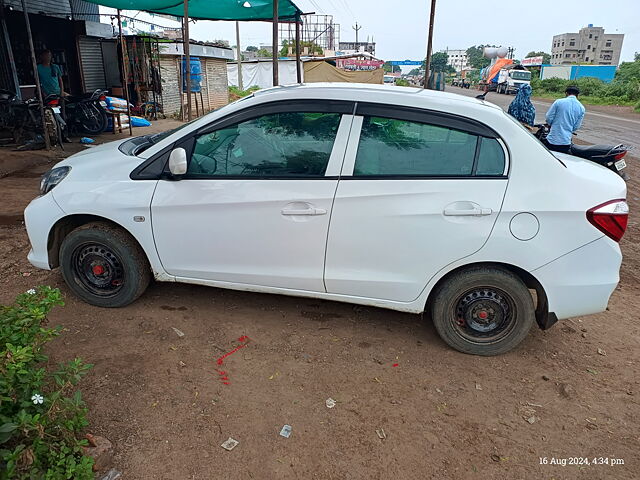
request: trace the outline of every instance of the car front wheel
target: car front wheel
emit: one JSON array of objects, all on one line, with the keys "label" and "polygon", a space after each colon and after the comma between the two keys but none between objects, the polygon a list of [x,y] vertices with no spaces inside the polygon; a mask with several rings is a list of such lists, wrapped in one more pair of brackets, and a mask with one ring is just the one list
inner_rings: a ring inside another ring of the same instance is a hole
[{"label": "car front wheel", "polygon": [[150,268],[144,253],[136,241],[125,231],[104,223],[91,223],[77,228],[66,236],[60,248],[60,264],[63,277],[70,289],[80,298],[90,304],[102,307],[121,307],[130,304],[144,292],[150,281]]},{"label": "car front wheel", "polygon": [[455,273],[438,286],[431,303],[431,318],[441,338],[450,346],[463,353],[487,356],[503,354],[515,348],[527,335],[535,321],[535,311],[531,294],[521,279],[509,271],[492,267],[477,267]]}]

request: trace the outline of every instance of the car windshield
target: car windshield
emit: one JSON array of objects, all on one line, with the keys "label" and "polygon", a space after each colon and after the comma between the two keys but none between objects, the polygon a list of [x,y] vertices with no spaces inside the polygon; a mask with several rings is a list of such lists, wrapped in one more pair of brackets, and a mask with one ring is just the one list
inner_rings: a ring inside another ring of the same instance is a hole
[{"label": "car windshield", "polygon": [[518,80],[530,80],[531,78],[531,72],[525,71],[513,71],[512,74],[512,78]]},{"label": "car windshield", "polygon": [[[196,121],[201,119],[201,116],[172,129],[157,133],[134,137],[121,144],[119,148],[125,155],[135,156],[139,155],[152,146],[167,138],[171,135],[183,129]],[[226,105],[215,110],[217,112],[227,108],[236,103],[247,99],[253,97],[253,93]]]}]

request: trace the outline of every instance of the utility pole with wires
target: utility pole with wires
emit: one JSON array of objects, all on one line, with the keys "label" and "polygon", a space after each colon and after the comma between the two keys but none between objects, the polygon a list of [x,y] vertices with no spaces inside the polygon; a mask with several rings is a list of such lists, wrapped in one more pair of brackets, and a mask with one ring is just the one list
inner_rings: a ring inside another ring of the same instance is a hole
[{"label": "utility pole with wires", "polygon": [[353,27],[351,28],[355,30],[355,46],[356,51],[359,51],[358,38],[358,33],[362,26],[358,26],[358,23],[356,22],[355,26],[351,26]]},{"label": "utility pole with wires", "polygon": [[434,22],[436,0],[431,0],[431,5],[429,25],[428,39],[427,48],[427,53],[425,63],[425,74],[423,88],[427,89],[428,87],[431,65],[432,45]]}]

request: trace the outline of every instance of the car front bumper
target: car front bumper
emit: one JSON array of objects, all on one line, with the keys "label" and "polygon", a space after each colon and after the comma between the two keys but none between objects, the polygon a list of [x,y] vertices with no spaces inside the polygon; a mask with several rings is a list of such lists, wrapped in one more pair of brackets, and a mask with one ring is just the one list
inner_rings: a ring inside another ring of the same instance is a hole
[{"label": "car front bumper", "polygon": [[24,219],[31,247],[28,257],[29,262],[34,266],[38,268],[49,270],[51,269],[49,261],[48,243],[49,233],[57,221],[65,215],[64,212],[55,201],[51,193],[46,195],[40,196],[31,201],[24,211]]},{"label": "car front bumper", "polygon": [[563,319],[602,312],[606,310],[609,299],[618,284],[622,255],[618,244],[606,236],[601,238],[571,252],[531,272],[543,286],[548,300],[548,312],[554,314],[559,319]]}]

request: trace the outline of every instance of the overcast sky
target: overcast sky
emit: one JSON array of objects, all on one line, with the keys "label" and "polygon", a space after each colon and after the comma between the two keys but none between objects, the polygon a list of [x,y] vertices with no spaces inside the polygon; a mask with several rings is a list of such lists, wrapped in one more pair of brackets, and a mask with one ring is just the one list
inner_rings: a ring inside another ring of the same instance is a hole
[{"label": "overcast sky", "polygon": [[[631,61],[635,51],[640,51],[640,0],[537,0],[525,2],[483,2],[467,0],[438,0],[436,7],[434,50],[464,48],[479,44],[514,46],[517,59],[533,50],[550,52],[553,34],[575,32],[590,23],[604,27],[606,33],[625,33],[621,60]],[[341,25],[341,41],[354,40],[355,35],[352,26],[356,21],[363,26],[359,34],[361,41],[372,36],[376,42],[376,55],[383,60],[423,59],[425,55],[430,0],[398,0],[392,1],[350,0],[293,0],[303,11],[334,15],[334,20]],[[202,22],[191,27],[191,37],[201,40],[224,39],[235,45],[235,28],[232,22]],[[266,23],[241,23],[241,46],[271,44],[270,26]]]}]

